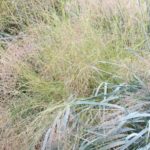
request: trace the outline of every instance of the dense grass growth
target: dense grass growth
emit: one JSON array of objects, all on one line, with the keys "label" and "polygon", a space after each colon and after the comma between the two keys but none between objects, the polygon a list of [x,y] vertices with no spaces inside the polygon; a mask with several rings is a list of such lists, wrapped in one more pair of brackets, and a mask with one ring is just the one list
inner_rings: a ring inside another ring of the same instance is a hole
[{"label": "dense grass growth", "polygon": [[[1,103],[4,108],[3,112],[8,112],[2,115],[1,137],[2,149],[39,149],[43,146],[42,150],[58,148],[59,149],[78,149],[83,150],[94,149],[109,149],[139,149],[147,145],[149,148],[149,104],[148,100],[149,90],[149,66],[150,62],[149,55],[149,6],[147,1],[131,2],[127,0],[123,1],[111,0],[108,2],[104,1],[90,0],[77,0],[73,1],[69,0],[53,1],[48,0],[39,2],[35,0],[20,1],[2,0],[0,3],[0,52],[1,59],[0,64],[0,89]],[[4,120],[5,114],[8,119]]]},{"label": "dense grass growth", "polygon": [[[132,92],[137,96],[141,98],[140,95],[142,91],[138,92],[140,93],[135,92],[142,88],[140,84],[133,85],[124,85],[126,84],[115,85],[115,86],[108,83],[104,83],[97,89],[93,96],[85,99],[73,99],[66,107],[58,116],[55,121],[49,133],[47,133],[51,136],[43,141],[47,141],[48,144],[43,145],[48,147],[50,143],[51,148],[56,147],[60,147],[64,149],[72,149],[74,148],[82,150],[95,149],[123,149],[149,149],[149,113],[145,111],[145,107],[149,107],[149,102],[144,100],[142,101],[138,100],[138,101],[133,98]],[[53,139],[56,139],[55,143],[53,143]],[[131,95],[128,97],[125,95],[127,94]],[[130,99],[132,96],[132,100]]]}]

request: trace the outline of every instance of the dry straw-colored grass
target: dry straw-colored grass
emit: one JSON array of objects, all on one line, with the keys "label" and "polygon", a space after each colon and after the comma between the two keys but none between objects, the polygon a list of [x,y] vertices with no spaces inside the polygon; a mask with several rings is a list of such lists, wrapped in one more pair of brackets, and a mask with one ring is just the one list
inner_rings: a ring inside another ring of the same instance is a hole
[{"label": "dry straw-colored grass", "polygon": [[[8,125],[4,123],[5,119],[1,122],[4,126],[2,137],[2,149],[37,149],[40,139],[48,127],[50,126],[60,110],[66,111],[66,106],[72,106],[72,101],[66,99],[71,95],[78,97],[82,97],[89,96],[97,86],[105,81],[115,84],[122,82],[130,82],[134,77],[142,84],[145,79],[149,84],[149,54],[148,17],[146,6],[144,2],[140,4],[136,1],[132,2],[128,0],[123,1],[113,0],[108,1],[88,0],[64,2],[55,1],[52,6],[50,1],[41,1],[37,4],[35,0],[21,2],[20,0],[16,1],[2,1],[3,5],[0,6],[2,13],[0,20],[0,31],[15,35],[22,31],[21,38],[11,42],[1,42],[7,46],[1,55],[0,66],[0,104],[5,103],[6,109],[1,111],[8,112]],[[79,117],[82,121],[86,121],[86,125],[96,123],[91,117],[95,112],[89,107],[89,111]],[[68,127],[70,135],[67,134],[66,145],[69,141],[70,136],[76,132],[77,139],[74,139],[77,147],[80,138],[77,137],[83,135],[82,126],[71,131]],[[116,125],[116,121],[111,118],[117,113],[119,118],[123,116],[117,112],[112,113],[108,112],[103,121],[102,125],[105,126],[110,117]],[[125,104],[129,104],[129,109],[133,107],[136,100],[132,103],[132,97],[129,97],[129,102],[124,100]],[[53,127],[62,121],[57,121],[64,115],[60,114],[56,120]],[[65,148],[72,147],[72,143],[68,143]],[[95,115],[99,118],[99,112]],[[77,112],[81,109],[77,107]],[[77,117],[72,119],[76,121]],[[97,124],[101,124],[100,120]],[[87,119],[84,118],[87,114]],[[121,101],[122,107],[124,105]],[[71,117],[73,112],[71,111]]]}]

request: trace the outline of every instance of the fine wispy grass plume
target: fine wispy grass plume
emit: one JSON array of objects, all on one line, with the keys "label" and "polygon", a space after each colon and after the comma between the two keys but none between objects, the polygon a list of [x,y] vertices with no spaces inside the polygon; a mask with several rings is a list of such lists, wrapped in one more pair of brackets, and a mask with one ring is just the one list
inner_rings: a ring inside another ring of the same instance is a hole
[{"label": "fine wispy grass plume", "polygon": [[0,3],[0,102],[0,112],[2,112],[2,127],[0,121],[0,133],[1,137],[0,143],[3,149],[25,150],[32,149],[52,150],[55,149],[70,149],[77,150],[100,149],[109,150],[113,149],[124,150],[149,149],[149,82],[150,56],[149,51],[150,47],[149,42],[149,1],[109,0],[110,1],[90,0],[49,0],[43,1],[30,0],[24,1],[2,0]]}]

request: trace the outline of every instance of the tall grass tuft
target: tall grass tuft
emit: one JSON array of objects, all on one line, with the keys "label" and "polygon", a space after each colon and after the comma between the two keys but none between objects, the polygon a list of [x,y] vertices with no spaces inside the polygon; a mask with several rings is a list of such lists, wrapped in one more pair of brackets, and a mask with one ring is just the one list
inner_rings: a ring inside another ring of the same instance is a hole
[{"label": "tall grass tuft", "polygon": [[149,51],[150,47],[149,42],[149,15],[147,6],[145,1],[132,2],[127,0],[123,1],[119,0],[102,1],[96,0],[60,0],[48,0],[44,1],[28,0],[24,1],[2,0],[0,3],[0,39],[0,58],[0,99],[0,103],[4,103],[6,111],[8,111],[9,120],[3,128],[2,137],[2,149],[34,149],[53,149],[50,147],[62,149],[78,149],[82,150],[91,149],[122,149],[139,149],[149,147],[149,112],[148,110],[149,102],[144,99],[149,99],[149,66],[150,62]]},{"label": "tall grass tuft", "polygon": [[[131,97],[131,91],[135,91],[133,96],[141,94],[141,89],[139,93],[141,85],[127,85],[123,84],[117,85],[112,85],[108,83],[104,83],[98,88],[92,97],[80,99],[72,99],[68,105],[64,109],[59,112],[53,124],[46,134],[48,134],[44,139],[43,146],[43,150],[46,149],[60,148],[63,149],[77,149],[81,150],[96,149],[108,150],[113,149],[123,150],[130,149],[139,149],[137,150],[145,149],[149,149],[149,120],[150,116],[148,108],[150,104],[149,101],[141,100],[137,100]],[[135,92],[136,89],[138,92]]]}]

